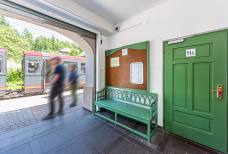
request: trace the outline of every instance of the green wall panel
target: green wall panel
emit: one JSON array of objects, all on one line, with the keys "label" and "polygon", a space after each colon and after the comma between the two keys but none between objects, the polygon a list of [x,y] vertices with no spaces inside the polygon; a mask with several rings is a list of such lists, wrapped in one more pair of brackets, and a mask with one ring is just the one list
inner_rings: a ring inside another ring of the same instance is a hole
[{"label": "green wall panel", "polygon": [[174,106],[183,107],[187,108],[187,95],[188,83],[187,85],[188,77],[188,65],[186,64],[175,64],[173,68],[174,69],[173,72],[173,100]]},{"label": "green wall panel", "polygon": [[212,87],[210,81],[212,77],[212,70],[211,63],[195,63],[193,67],[193,78],[194,76],[193,82],[194,80],[193,87],[193,110],[196,111],[210,113],[211,111],[211,101],[212,97],[211,92]]}]

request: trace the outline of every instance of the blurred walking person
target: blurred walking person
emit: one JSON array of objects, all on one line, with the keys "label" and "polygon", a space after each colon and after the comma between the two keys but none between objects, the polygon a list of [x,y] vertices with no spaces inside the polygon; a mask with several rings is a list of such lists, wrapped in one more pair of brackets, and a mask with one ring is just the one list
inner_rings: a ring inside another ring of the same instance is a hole
[{"label": "blurred walking person", "polygon": [[77,105],[77,95],[76,91],[77,93],[78,81],[78,77],[79,77],[77,69],[77,65],[75,64],[74,63],[71,67],[71,72],[69,77],[69,81],[71,89],[72,100],[72,104],[71,102],[70,107],[73,107]]},{"label": "blurred walking person", "polygon": [[57,113],[58,115],[62,115],[64,114],[63,110],[63,106],[64,104],[62,94],[64,90],[64,86],[65,74],[66,73],[65,70],[64,66],[61,63],[61,58],[59,57],[55,57],[50,60],[50,63],[53,68],[54,67],[53,77],[51,81],[51,85],[52,85],[49,98],[49,113],[45,118],[44,116],[43,120],[51,119],[55,117],[55,103],[54,101],[56,97],[58,97],[59,103],[59,109]]}]

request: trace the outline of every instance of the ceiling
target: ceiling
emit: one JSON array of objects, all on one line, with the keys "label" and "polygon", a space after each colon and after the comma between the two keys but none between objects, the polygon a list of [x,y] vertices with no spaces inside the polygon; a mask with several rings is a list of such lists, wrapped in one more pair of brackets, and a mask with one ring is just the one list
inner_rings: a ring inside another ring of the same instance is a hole
[{"label": "ceiling", "polygon": [[127,19],[147,10],[164,2],[169,0],[63,0],[41,0],[37,1],[25,0],[7,0],[11,2],[27,8],[30,8],[35,11],[40,12],[47,15],[62,21],[73,24],[93,32],[97,32],[98,31],[103,33],[109,35],[114,33],[114,27],[118,24]]},{"label": "ceiling", "polygon": [[110,21],[115,24],[116,24],[135,15],[144,11],[161,3],[167,0],[71,0],[73,1],[84,7]]}]

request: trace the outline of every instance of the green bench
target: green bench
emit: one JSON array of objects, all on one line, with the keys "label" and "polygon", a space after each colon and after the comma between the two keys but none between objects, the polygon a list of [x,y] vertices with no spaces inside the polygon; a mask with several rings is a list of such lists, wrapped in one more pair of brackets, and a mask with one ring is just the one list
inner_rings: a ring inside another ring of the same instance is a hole
[{"label": "green bench", "polygon": [[[119,88],[111,87],[107,87],[101,91],[97,92],[95,105],[96,105],[98,110],[95,112],[95,116],[96,115],[107,120],[132,132],[144,138],[149,142],[150,142],[151,137],[157,129],[157,95],[152,93],[147,92],[142,90],[136,90]],[[139,122],[146,124],[147,128],[147,132],[143,133],[127,126],[123,124],[118,121],[118,115],[124,116],[125,117],[130,118]],[[115,120],[107,117],[100,113],[100,108],[103,108],[112,112],[114,112],[115,116]]]}]

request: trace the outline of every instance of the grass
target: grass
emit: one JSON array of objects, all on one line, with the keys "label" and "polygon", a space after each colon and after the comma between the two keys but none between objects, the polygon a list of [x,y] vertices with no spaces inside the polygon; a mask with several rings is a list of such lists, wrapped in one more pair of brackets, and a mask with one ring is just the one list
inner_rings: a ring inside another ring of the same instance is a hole
[{"label": "grass", "polygon": [[23,83],[7,83],[7,90],[22,90],[23,88]]}]

